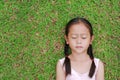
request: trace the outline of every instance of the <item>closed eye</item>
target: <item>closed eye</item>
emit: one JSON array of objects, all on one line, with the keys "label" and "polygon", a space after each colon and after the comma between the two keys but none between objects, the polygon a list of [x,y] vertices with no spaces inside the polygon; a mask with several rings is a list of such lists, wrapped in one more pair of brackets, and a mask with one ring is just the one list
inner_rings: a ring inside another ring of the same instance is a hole
[{"label": "closed eye", "polygon": [[82,37],[82,39],[86,39],[88,37]]},{"label": "closed eye", "polygon": [[72,39],[77,39],[77,37],[72,37]]}]

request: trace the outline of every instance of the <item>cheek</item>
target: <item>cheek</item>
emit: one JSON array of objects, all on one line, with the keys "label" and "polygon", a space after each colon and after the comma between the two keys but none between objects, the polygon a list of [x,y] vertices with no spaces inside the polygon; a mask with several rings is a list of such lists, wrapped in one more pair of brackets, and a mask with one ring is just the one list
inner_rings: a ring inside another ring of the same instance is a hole
[{"label": "cheek", "polygon": [[69,46],[70,44],[71,46],[76,44],[76,41],[71,39],[69,39],[68,42]]},{"label": "cheek", "polygon": [[91,42],[89,41],[91,40],[85,40],[84,43],[84,45],[89,46]]}]

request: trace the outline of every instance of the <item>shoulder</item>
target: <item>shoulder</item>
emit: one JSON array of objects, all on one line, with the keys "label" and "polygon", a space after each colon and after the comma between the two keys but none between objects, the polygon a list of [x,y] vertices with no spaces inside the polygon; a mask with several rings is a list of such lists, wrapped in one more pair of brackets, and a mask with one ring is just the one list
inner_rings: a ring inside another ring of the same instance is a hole
[{"label": "shoulder", "polygon": [[97,61],[98,63],[100,59],[98,58],[94,58],[95,62]]},{"label": "shoulder", "polygon": [[58,61],[56,67],[56,80],[65,80],[65,72],[64,72],[62,63],[64,62],[64,58],[63,58],[59,60]]},{"label": "shoulder", "polygon": [[58,68],[59,69],[63,69],[63,66],[65,58],[61,58],[63,59],[59,59],[57,62],[56,69]]},{"label": "shoulder", "polygon": [[102,61],[98,58],[94,58],[95,64],[97,68],[98,71],[99,69],[100,68],[104,68],[104,65]]},{"label": "shoulder", "polygon": [[63,67],[63,65],[65,58],[61,58],[63,59],[59,59],[56,66],[56,70],[58,67],[58,69],[62,69]]},{"label": "shoulder", "polygon": [[100,60],[99,59],[98,70],[100,70],[104,69],[104,63]]},{"label": "shoulder", "polygon": [[102,66],[103,68],[104,64],[100,59],[99,62],[99,66]]},{"label": "shoulder", "polygon": [[62,65],[63,65],[65,58],[62,58],[58,60],[58,63]]},{"label": "shoulder", "polygon": [[104,64],[100,59],[96,58],[95,60],[97,60],[97,75],[96,73],[97,80],[104,80]]},{"label": "shoulder", "polygon": [[102,61],[98,58],[94,58],[95,64],[99,66],[97,67],[101,66],[102,68],[104,65]]}]

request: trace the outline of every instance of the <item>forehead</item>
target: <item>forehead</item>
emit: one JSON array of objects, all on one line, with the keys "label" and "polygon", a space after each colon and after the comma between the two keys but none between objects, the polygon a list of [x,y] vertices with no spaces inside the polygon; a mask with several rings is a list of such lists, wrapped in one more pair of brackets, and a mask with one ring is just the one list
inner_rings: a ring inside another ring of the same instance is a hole
[{"label": "forehead", "polygon": [[90,34],[89,30],[84,24],[80,23],[79,24],[75,24],[70,27],[69,32],[71,34]]}]

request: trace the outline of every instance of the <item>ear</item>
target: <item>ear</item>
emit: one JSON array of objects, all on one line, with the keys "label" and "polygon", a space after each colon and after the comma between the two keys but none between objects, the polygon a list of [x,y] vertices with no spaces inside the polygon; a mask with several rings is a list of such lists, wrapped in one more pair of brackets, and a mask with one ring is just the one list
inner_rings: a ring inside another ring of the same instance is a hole
[{"label": "ear", "polygon": [[64,36],[67,44],[69,44],[68,39],[68,37],[66,35]]},{"label": "ear", "polygon": [[91,38],[90,44],[92,44],[92,43],[94,39],[94,34]]}]

